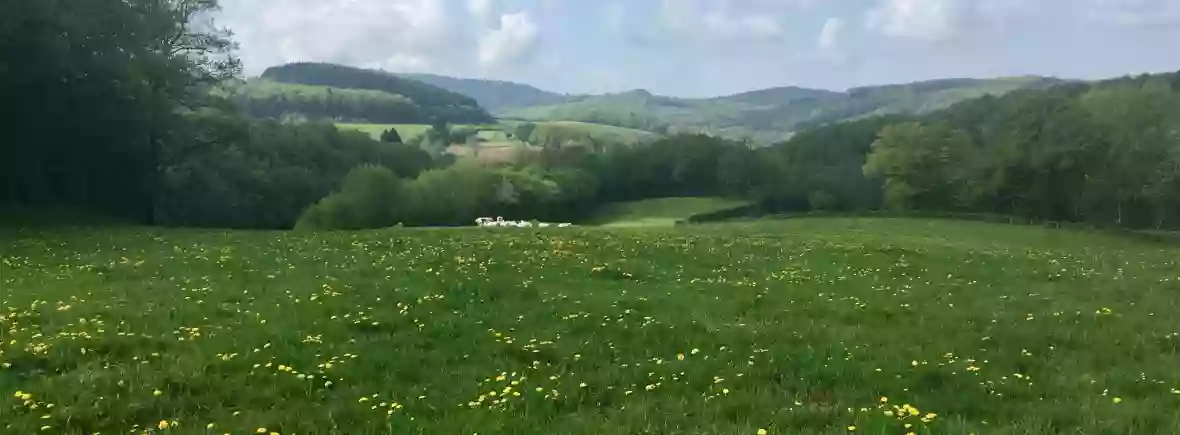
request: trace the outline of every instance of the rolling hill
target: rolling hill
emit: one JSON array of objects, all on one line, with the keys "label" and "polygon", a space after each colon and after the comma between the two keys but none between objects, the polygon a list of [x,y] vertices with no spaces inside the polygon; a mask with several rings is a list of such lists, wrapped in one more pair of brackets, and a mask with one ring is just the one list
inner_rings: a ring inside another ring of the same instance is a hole
[{"label": "rolling hill", "polygon": [[736,139],[749,139],[763,144],[783,140],[796,131],[811,126],[884,114],[921,114],[945,108],[957,102],[990,94],[997,95],[1022,89],[1042,88],[1068,82],[1060,79],[1035,76],[1009,77],[990,79],[947,79],[892,85],[853,88],[843,92],[795,87],[779,87],[710,98],[679,98],[655,95],[645,90],[599,95],[566,96],[515,83],[430,76],[431,83],[450,90],[470,95],[501,118],[525,121],[576,121],[617,126],[663,133],[708,133]]},{"label": "rolling hill", "polygon": [[487,109],[503,120],[522,122],[578,122],[640,130],[658,134],[703,133],[768,145],[789,138],[797,131],[824,124],[887,114],[923,114],[949,107],[958,102],[987,95],[998,95],[1018,90],[1044,88],[1069,81],[1036,76],[1009,77],[990,79],[945,79],[902,84],[852,88],[843,92],[787,86],[708,98],[681,98],[655,95],[645,90],[597,95],[564,95],[513,82],[448,77],[429,74],[400,74],[322,63],[294,63],[268,68],[261,76],[237,88],[234,99],[252,115],[277,118],[293,112],[308,117],[360,123],[402,124],[428,123],[439,118],[454,124],[487,123],[494,119]]},{"label": "rolling hill", "polygon": [[472,97],[482,106],[493,112],[541,105],[558,104],[568,101],[573,97],[539,89],[533,86],[511,82],[473,79],[456,78],[429,74],[397,74],[398,76],[418,81]]}]

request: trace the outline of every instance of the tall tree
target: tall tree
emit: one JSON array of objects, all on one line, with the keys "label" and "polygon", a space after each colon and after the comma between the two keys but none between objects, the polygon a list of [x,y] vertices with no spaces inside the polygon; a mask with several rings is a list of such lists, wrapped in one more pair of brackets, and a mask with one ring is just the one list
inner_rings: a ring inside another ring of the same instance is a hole
[{"label": "tall tree", "polygon": [[887,126],[883,129],[878,140],[873,143],[863,170],[867,176],[881,176],[884,180],[885,205],[895,209],[956,208],[963,200],[963,172],[972,146],[968,135],[963,131],[953,129],[942,123],[928,125],[913,122]]},{"label": "tall tree", "polygon": [[382,142],[391,143],[403,143],[403,142],[399,134],[395,128],[390,128],[381,134],[380,139]]},{"label": "tall tree", "polygon": [[175,140],[183,108],[195,105],[201,97],[200,87],[239,72],[239,62],[229,54],[234,47],[227,32],[218,29],[206,18],[218,8],[215,0],[100,0],[83,2],[60,0],[11,0],[0,4],[0,101],[4,101],[0,127],[10,139],[0,144],[0,205],[33,206],[63,206],[88,209],[149,221],[153,219],[158,164],[168,143]]}]

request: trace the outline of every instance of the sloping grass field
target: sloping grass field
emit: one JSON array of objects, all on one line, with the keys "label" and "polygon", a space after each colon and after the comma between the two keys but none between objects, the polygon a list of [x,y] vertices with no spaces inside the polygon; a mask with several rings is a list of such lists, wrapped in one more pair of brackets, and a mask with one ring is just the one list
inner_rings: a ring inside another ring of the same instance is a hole
[{"label": "sloping grass field", "polygon": [[1180,425],[1180,247],[1081,232],[955,221],[831,218],[642,229],[396,229],[351,233],[235,232],[147,229],[28,230],[0,232],[0,433],[339,434],[1046,434],[1175,434]]},{"label": "sloping grass field", "polygon": [[402,140],[408,140],[421,135],[432,128],[429,124],[371,124],[349,123],[337,123],[336,127],[342,130],[356,130],[367,134],[376,139],[380,139],[380,135],[391,128],[396,129]]},{"label": "sloping grass field", "polygon": [[609,204],[596,211],[595,215],[586,223],[606,227],[664,227],[673,226],[678,221],[697,215],[732,209],[748,205],[746,201],[721,198],[703,197],[673,197],[642,200]]}]

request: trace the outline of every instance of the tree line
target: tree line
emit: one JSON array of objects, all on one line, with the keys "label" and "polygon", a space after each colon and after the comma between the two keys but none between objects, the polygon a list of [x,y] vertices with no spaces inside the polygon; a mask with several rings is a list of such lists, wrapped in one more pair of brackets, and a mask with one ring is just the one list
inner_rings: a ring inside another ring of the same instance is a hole
[{"label": "tree line", "polygon": [[[819,205],[802,199],[801,194],[832,199],[842,208],[942,211],[1016,215],[1036,220],[1082,222],[1105,226],[1140,228],[1175,228],[1180,226],[1180,73],[1125,78],[1090,84],[1072,84],[970,100],[921,118],[865,121],[825,127],[809,132],[780,147],[787,155],[784,168],[793,173],[808,163],[796,154],[823,143],[836,149],[823,151],[846,176],[829,180],[827,170],[804,177],[810,189],[781,197],[812,209]],[[862,177],[852,170],[860,163]]]}]

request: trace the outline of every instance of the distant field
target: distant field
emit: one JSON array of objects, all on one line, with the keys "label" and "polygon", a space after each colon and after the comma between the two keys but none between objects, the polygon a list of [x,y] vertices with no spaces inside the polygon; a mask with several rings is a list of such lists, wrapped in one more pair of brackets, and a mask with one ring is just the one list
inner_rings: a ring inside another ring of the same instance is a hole
[{"label": "distant field", "polygon": [[[384,132],[391,128],[396,128],[403,140],[407,140],[422,135],[433,127],[427,124],[372,124],[350,123],[336,123],[337,127],[343,129],[357,130],[368,134],[376,139]],[[486,129],[479,132],[478,136],[489,141],[507,141],[508,139],[505,133],[499,130],[501,126],[496,124],[490,125],[458,124],[450,126],[452,129],[465,128],[469,128]]]},{"label": "distant field", "polygon": [[749,204],[745,201],[717,198],[700,198],[686,197],[684,198],[664,198],[612,204],[605,206],[587,223],[595,225],[610,227],[648,227],[671,226],[677,221],[699,214],[710,213],[744,206]]},{"label": "distant field", "polygon": [[[631,145],[654,141],[663,136],[645,131],[597,124],[568,121],[557,121],[555,122],[540,122],[533,136],[534,142],[541,143],[549,137],[575,139],[589,137],[606,142]],[[382,133],[390,128],[396,128],[403,139],[407,140],[425,133],[432,126],[424,124],[379,124],[337,123],[338,128],[361,131],[377,139]],[[452,128],[473,128],[482,129],[477,136],[489,142],[511,142],[504,129],[509,131],[520,122],[504,121],[501,125],[453,125]]]},{"label": "distant field", "polygon": [[585,135],[595,139],[613,143],[632,145],[654,141],[662,137],[661,135],[647,131],[606,125],[572,121],[553,121],[549,122],[538,122],[534,138],[541,137],[537,141],[543,142],[545,136],[550,135],[576,137],[580,135]]},{"label": "distant field", "polygon": [[391,128],[395,128],[403,140],[407,140],[421,135],[432,128],[430,125],[422,124],[369,124],[347,123],[337,123],[336,126],[341,129],[357,130],[370,135],[375,139],[379,139],[380,135]]},{"label": "distant field", "polygon": [[412,229],[311,233],[143,228],[0,231],[0,434],[255,434],[344,435],[480,434],[965,435],[1115,434],[1174,435],[1180,426],[1180,247],[1075,231],[940,220],[831,218],[626,229]]},{"label": "distant field", "polygon": [[488,142],[480,143],[478,147],[474,148],[464,145],[453,145],[447,148],[447,152],[463,158],[476,158],[485,163],[510,163],[516,161],[519,157],[521,153],[535,147],[529,147],[523,143],[515,141],[507,141],[503,142]]}]

